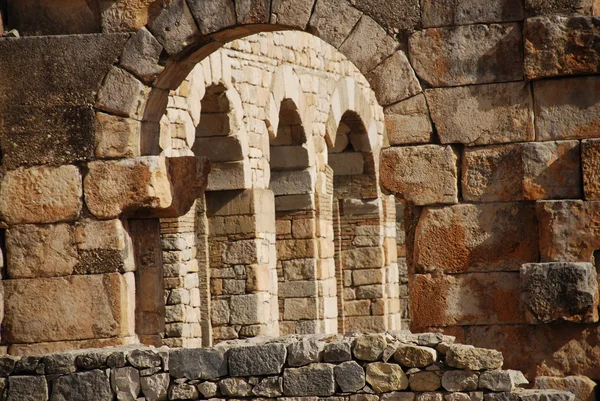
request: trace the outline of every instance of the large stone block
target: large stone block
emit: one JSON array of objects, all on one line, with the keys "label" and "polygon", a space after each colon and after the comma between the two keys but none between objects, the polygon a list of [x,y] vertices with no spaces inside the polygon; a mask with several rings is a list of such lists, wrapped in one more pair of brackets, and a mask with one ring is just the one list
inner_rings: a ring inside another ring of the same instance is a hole
[{"label": "large stone block", "polygon": [[393,55],[386,59],[374,69],[366,76],[377,96],[379,103],[384,106],[392,104],[408,98],[421,92],[421,87],[415,75],[415,73],[403,51],[398,51]]},{"label": "large stone block", "polygon": [[315,177],[313,172],[309,170],[303,170],[301,171],[282,171],[272,172],[269,187],[276,196],[281,195],[288,195],[305,194],[314,191],[315,181]]},{"label": "large stone block", "polygon": [[[488,25],[470,25],[447,28],[433,28],[417,32],[410,37],[409,44],[409,54],[411,62],[418,76],[432,86],[450,86],[470,84],[514,81],[523,79],[523,57],[521,27],[517,24],[492,24]],[[470,43],[464,47],[463,43]]]},{"label": "large stone block", "polygon": [[569,15],[573,14],[588,15],[594,15],[593,11],[598,11],[597,7],[600,7],[596,0],[558,0],[554,1],[540,0],[525,0],[525,9],[528,16],[555,14]]},{"label": "large stone block", "polygon": [[417,205],[444,204],[458,203],[458,182],[457,157],[450,146],[425,145],[420,146],[385,149],[382,153],[380,171],[382,185],[397,196]]},{"label": "large stone block", "polygon": [[528,143],[469,149],[465,150],[462,170],[463,174],[462,181],[463,196],[465,200],[477,202],[531,200],[562,198],[581,198],[581,178],[580,149],[578,141],[562,141],[558,142]]},{"label": "large stone block", "polygon": [[335,0],[317,0],[315,5],[314,10],[308,25],[308,31],[317,36],[337,49],[341,45],[350,33],[360,18],[362,14],[348,3]]},{"label": "large stone block", "polygon": [[418,0],[355,0],[351,3],[359,10],[370,16],[382,26],[390,30],[404,32],[414,30],[420,26],[420,5]]},{"label": "large stone block", "polygon": [[467,345],[460,345],[451,345],[448,350],[446,356],[446,364],[452,367],[465,370],[489,370],[502,368],[503,363],[504,361],[502,353],[496,350],[492,349],[477,348]]},{"label": "large stone block", "polygon": [[600,72],[600,51],[593,45],[600,33],[600,20],[596,17],[587,17],[577,16],[569,17],[555,15],[527,19],[524,28],[525,50],[525,73],[529,79],[536,79],[553,76],[593,74]]},{"label": "large stone block", "polygon": [[97,158],[116,158],[135,157],[140,156],[140,141],[141,123],[137,120],[115,116],[106,113],[98,112],[96,115],[96,131],[95,154]]},{"label": "large stone block", "polygon": [[53,401],[111,401],[113,397],[108,377],[104,371],[100,370],[94,370],[87,372],[82,372],[61,376],[53,381],[52,390],[50,399]]},{"label": "large stone block", "polygon": [[280,374],[285,363],[287,354],[287,349],[284,343],[274,343],[272,344],[256,345],[231,349],[229,353],[229,368],[231,376],[252,376],[275,375]]},{"label": "large stone block", "polygon": [[419,143],[430,143],[433,131],[429,111],[424,94],[419,94],[411,98],[384,109],[385,115],[385,123],[389,140],[391,145],[405,145]]},{"label": "large stone block", "polygon": [[150,82],[164,69],[159,63],[159,58],[163,48],[153,35],[144,27],[136,32],[127,42],[123,49],[120,61],[122,67],[133,73],[144,82]]},{"label": "large stone block", "polygon": [[600,124],[598,117],[600,110],[600,77],[578,77],[555,80],[546,80],[533,83],[533,88],[535,100],[536,130],[537,140],[584,139],[597,137]]},{"label": "large stone block", "polygon": [[219,0],[215,1],[189,1],[188,4],[196,22],[197,22],[201,35],[206,35],[234,25],[236,24],[235,6],[233,0]]},{"label": "large stone block", "polygon": [[531,204],[521,203],[500,203],[498,204],[469,204],[438,208],[428,208],[423,211],[416,229],[414,247],[414,266],[417,273],[437,272],[454,273],[503,270],[518,271],[523,263],[537,262],[539,257],[538,244],[538,229],[535,206]]},{"label": "large stone block", "polygon": [[522,82],[512,83],[483,85],[449,88],[430,89],[425,92],[431,115],[442,143],[462,143],[469,146],[511,142],[532,141],[535,137],[534,128],[533,101],[529,85]]},{"label": "large stone block", "polygon": [[199,32],[186,0],[176,0],[170,2],[161,9],[148,25],[148,28],[169,54],[174,54],[178,52],[193,41],[194,37],[198,36]]},{"label": "large stone block", "polygon": [[146,88],[142,82],[128,72],[118,67],[113,67],[108,73],[103,85],[99,91],[97,104],[95,105],[100,109],[112,113],[126,117],[139,117],[141,114],[140,106],[144,104],[145,90]]},{"label": "large stone block", "polygon": [[521,298],[526,309],[526,316],[529,323],[548,323],[559,320],[563,320],[582,323],[598,322],[598,286],[596,268],[590,263],[548,263],[536,264],[524,264],[521,270]]},{"label": "large stone block", "polygon": [[314,6],[315,0],[276,0],[272,2],[271,9],[271,23],[283,25],[305,30]]},{"label": "large stone block", "polygon": [[226,354],[224,349],[178,349],[169,352],[169,371],[170,375],[177,379],[186,378],[190,380],[202,379],[205,380],[213,380],[228,374],[228,368]]},{"label": "large stone block", "polygon": [[519,0],[495,0],[483,3],[476,0],[425,0],[422,4],[422,17],[424,28],[453,25],[463,25],[477,23],[486,23],[520,21],[524,19],[523,3]]},{"label": "large stone block", "polygon": [[[99,35],[41,36],[22,38],[18,40],[1,40],[0,45],[0,72],[0,113],[3,117],[0,123],[0,138],[5,168],[12,169],[24,165],[50,164],[55,165],[68,164],[91,159],[94,153],[95,114],[93,108],[98,88],[106,74],[120,53],[129,34],[104,34]],[[53,3],[49,8],[55,8]],[[69,10],[68,15],[74,10]]]},{"label": "large stone block", "polygon": [[81,198],[82,192],[82,180],[78,167],[68,165],[59,167],[35,167],[10,171],[1,180],[2,190],[0,194],[0,217],[10,224],[37,223],[50,223],[75,220],[80,214],[82,206]]},{"label": "large stone block", "polygon": [[579,201],[539,201],[536,206],[540,230],[540,256],[542,262],[552,262],[556,261],[569,262],[594,262],[594,251],[600,248],[600,232],[595,222],[600,212],[600,203]]},{"label": "large stone block", "polygon": [[552,377],[547,376],[540,376],[535,378],[535,389],[551,389],[555,390],[568,391],[574,394],[576,401],[592,401],[595,399],[596,391],[595,392],[596,383],[589,378],[585,376]]},{"label": "large stone block", "polygon": [[366,368],[366,380],[377,393],[384,393],[386,392],[403,390],[407,389],[409,384],[407,376],[399,365],[395,364],[379,362],[375,362],[367,365]]},{"label": "large stone block", "polygon": [[410,306],[413,319],[412,323],[415,328],[481,324],[508,324],[523,323],[525,319],[519,300],[520,296],[520,282],[518,273],[508,272],[496,273],[471,273],[456,275],[415,275],[410,288]]},{"label": "large stone block", "polygon": [[321,363],[317,363],[298,368],[285,368],[283,374],[283,391],[285,396],[332,396],[335,392],[334,365]]},{"label": "large stone block", "polygon": [[4,281],[5,301],[5,317],[3,325],[3,338],[10,343],[28,343],[49,341],[78,340],[114,337],[125,337],[133,334],[130,319],[134,306],[128,298],[128,292],[132,291],[121,274],[114,274],[83,276],[73,276],[66,278],[11,280]]},{"label": "large stone block", "polygon": [[44,376],[10,376],[8,379],[8,394],[7,401],[48,401],[48,386]]}]

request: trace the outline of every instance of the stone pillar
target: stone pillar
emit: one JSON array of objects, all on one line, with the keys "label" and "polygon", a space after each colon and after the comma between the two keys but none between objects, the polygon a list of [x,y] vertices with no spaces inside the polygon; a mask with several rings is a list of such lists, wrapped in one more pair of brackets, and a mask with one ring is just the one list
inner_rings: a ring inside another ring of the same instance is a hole
[{"label": "stone pillar", "polygon": [[399,271],[396,238],[397,234],[396,227],[396,199],[392,196],[382,196],[383,213],[382,220],[384,236],[384,240],[383,244],[384,248],[386,276],[385,301],[387,305],[388,326],[388,330],[397,330],[401,329],[401,307],[399,287],[400,275]]},{"label": "stone pillar", "polygon": [[274,197],[272,191],[265,189],[248,189],[250,190],[206,192],[207,214],[209,225],[209,247],[211,310],[211,320],[215,342],[237,338],[279,334],[277,306],[277,285],[275,241]]}]

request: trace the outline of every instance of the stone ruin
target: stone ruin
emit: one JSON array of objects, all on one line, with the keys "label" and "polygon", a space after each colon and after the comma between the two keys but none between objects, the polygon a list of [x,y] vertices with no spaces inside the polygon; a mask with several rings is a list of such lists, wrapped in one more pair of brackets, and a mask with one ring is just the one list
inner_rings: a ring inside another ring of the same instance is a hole
[{"label": "stone ruin", "polygon": [[[600,5],[597,0],[205,0],[0,0],[0,237],[2,285],[0,289],[3,395],[12,400],[76,399],[74,393],[59,393],[61,381],[72,390],[82,378],[81,400],[98,391],[107,399],[136,399],[134,375],[162,380],[170,399],[223,398],[349,397],[356,401],[412,401],[411,397],[449,401],[541,398],[571,399],[563,393],[512,392],[522,379],[512,370],[480,374],[478,387],[454,394],[443,382],[446,369],[482,370],[449,364],[438,344],[429,365],[385,367],[388,379],[407,374],[412,392],[381,395],[370,381],[367,362],[388,363],[390,356],[364,360],[355,353],[350,376],[365,368],[367,384],[349,395],[326,356],[311,356],[309,368],[296,368],[290,342],[299,341],[302,349],[334,341],[351,342],[345,333],[383,333],[387,344],[425,342],[400,331],[439,332],[480,348],[501,350],[507,369],[521,370],[539,388],[567,389],[586,401],[600,375],[600,335],[597,266],[600,256],[600,161]],[[231,374],[231,346],[241,344],[276,343],[278,370],[267,373]],[[202,359],[217,352],[230,373],[204,377]],[[180,376],[166,365],[166,355],[184,355],[193,374]],[[286,379],[313,382],[329,391],[286,391]],[[480,387],[486,374],[511,387]],[[252,393],[265,380],[280,393]],[[422,391],[410,382],[429,377],[431,385]],[[99,361],[106,352],[119,354],[122,362]],[[156,362],[134,363],[134,352]],[[119,382],[127,383],[128,395],[119,395]]]}]

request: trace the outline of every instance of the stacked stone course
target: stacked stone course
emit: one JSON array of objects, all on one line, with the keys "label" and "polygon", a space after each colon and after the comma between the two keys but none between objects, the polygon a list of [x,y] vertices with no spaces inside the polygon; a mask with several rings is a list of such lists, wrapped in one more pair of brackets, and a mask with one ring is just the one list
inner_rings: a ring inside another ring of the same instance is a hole
[{"label": "stacked stone course", "polygon": [[289,336],[225,342],[213,348],[194,348],[178,349],[139,347],[122,347],[86,350],[40,356],[0,357],[0,396],[8,400],[60,401],[105,401],[218,400],[243,399],[258,400],[401,401],[495,401],[508,399],[518,401],[573,401],[576,397],[568,391],[522,389],[528,382],[520,371],[502,370],[503,358],[501,352],[453,343],[455,338],[435,333],[414,334],[397,331],[381,334],[319,335]]}]

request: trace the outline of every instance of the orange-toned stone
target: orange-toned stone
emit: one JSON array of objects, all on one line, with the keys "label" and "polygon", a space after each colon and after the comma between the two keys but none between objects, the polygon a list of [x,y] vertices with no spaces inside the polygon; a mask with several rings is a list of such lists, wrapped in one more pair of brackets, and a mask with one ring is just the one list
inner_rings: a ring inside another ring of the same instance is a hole
[{"label": "orange-toned stone", "polygon": [[591,139],[582,141],[581,151],[583,178],[583,189],[586,200],[600,200],[600,140]]}]

